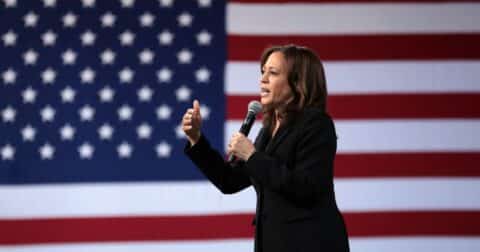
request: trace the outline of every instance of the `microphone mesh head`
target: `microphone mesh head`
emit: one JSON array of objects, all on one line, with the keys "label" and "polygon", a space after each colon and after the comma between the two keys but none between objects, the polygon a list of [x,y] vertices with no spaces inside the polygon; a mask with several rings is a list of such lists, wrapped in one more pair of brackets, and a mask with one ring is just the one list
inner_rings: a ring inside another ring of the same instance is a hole
[{"label": "microphone mesh head", "polygon": [[250,113],[254,113],[255,115],[259,113],[262,109],[262,107],[261,103],[255,100],[251,101],[250,101],[248,105],[248,112]]}]

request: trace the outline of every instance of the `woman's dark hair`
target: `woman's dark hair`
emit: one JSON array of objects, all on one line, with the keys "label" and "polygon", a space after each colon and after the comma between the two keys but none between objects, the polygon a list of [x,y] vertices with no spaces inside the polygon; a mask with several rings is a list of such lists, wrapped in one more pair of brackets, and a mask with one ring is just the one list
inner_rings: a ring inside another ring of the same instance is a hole
[{"label": "woman's dark hair", "polygon": [[[293,120],[294,116],[306,108],[318,108],[321,112],[326,112],[326,103],[327,93],[326,82],[323,65],[314,52],[310,48],[290,44],[282,46],[273,46],[266,49],[262,54],[260,68],[262,69],[270,55],[276,52],[281,52],[286,59],[288,70],[288,84],[291,89],[293,94],[293,98],[286,106],[281,116],[283,117],[282,121],[286,123]],[[264,108],[263,124],[266,129],[273,130],[275,119],[275,112],[273,108]]]}]

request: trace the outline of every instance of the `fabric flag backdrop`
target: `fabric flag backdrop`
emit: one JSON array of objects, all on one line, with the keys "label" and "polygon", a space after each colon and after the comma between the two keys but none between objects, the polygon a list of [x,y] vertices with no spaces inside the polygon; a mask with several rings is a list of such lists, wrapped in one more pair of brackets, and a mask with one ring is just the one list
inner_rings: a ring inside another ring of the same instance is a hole
[{"label": "fabric flag backdrop", "polygon": [[[204,132],[217,148],[223,149],[231,134],[238,129],[249,101],[258,98],[259,56],[265,47],[276,44],[295,43],[313,48],[325,63],[329,92],[329,110],[335,120],[339,139],[335,185],[338,204],[346,218],[352,251],[480,251],[480,153],[480,83],[480,4],[476,1],[402,1],[312,0],[299,2],[276,0],[251,1],[95,0],[46,0],[40,1],[2,0],[0,18],[0,251],[252,251],[254,195],[252,188],[235,195],[223,196],[183,157],[184,137],[178,127],[182,114],[195,97],[201,101],[204,118]],[[256,123],[250,136],[255,137],[261,123]]]}]

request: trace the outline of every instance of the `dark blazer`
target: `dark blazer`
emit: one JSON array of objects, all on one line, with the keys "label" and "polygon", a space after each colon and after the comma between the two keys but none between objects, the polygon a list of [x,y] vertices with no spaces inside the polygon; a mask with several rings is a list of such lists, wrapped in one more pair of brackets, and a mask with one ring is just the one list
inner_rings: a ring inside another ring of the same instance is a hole
[{"label": "dark blazer", "polygon": [[337,207],[334,194],[333,177],[333,168],[336,149],[336,135],[333,122],[328,115],[316,109],[307,109],[288,124],[281,126],[273,139],[265,129],[261,130],[255,141],[256,152],[245,162],[239,162],[232,164],[225,162],[223,156],[211,147],[206,138],[202,136],[200,140],[192,147],[187,144],[185,151],[187,155],[217,188],[225,194],[235,193],[251,185],[255,188],[257,195],[256,216],[254,222],[256,226],[255,239],[255,252],[298,252],[315,251],[344,252],[349,251],[347,233],[343,219]]}]

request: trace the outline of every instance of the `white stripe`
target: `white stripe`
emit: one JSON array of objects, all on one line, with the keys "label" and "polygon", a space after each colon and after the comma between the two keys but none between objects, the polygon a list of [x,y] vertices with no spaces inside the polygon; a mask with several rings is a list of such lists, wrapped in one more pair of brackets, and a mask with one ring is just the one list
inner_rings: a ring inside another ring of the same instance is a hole
[{"label": "white stripe", "polygon": [[[197,215],[235,213],[253,213],[255,208],[255,195],[251,188],[244,192],[232,195],[223,195],[208,182],[160,183],[145,184],[124,184],[118,183],[71,185],[4,186],[0,186],[0,219],[33,218],[125,216],[182,215]],[[480,179],[456,178],[447,179],[435,178],[417,178],[399,179],[383,178],[381,179],[335,179],[335,185],[337,200],[340,209],[345,212],[403,210],[480,210],[480,198],[477,194],[480,190]]]},{"label": "white stripe", "polygon": [[[110,242],[94,243],[68,244],[60,244],[17,246],[0,246],[0,252],[82,252],[86,251],[93,252],[156,252],[160,251],[177,252],[205,251],[214,252],[249,252],[253,251],[253,240],[249,239],[240,239],[236,240],[193,241],[165,242],[118,242],[114,243]],[[350,238],[350,246],[352,252],[403,252],[407,251],[412,252],[423,252],[427,251],[444,252],[465,252],[480,251],[480,238],[476,237],[384,237],[380,238]]]},{"label": "white stripe", "polygon": [[[480,61],[357,61],[349,61],[333,62],[329,61],[324,63],[328,90],[329,94],[357,94],[380,93],[428,93],[451,92],[480,92]],[[226,69],[226,92],[230,95],[259,95],[259,83],[260,73],[258,62],[228,62]]]},{"label": "white stripe", "polygon": [[312,35],[325,34],[371,34],[386,33],[393,34],[416,33],[467,33],[480,31],[480,14],[480,4],[476,3],[379,3],[343,4],[309,4],[305,3],[299,4],[253,4],[231,3],[227,5],[227,33],[243,35],[275,35],[298,34]]},{"label": "white stripe", "polygon": [[[395,152],[413,152],[417,151],[438,152],[446,151],[451,152],[480,151],[480,134],[478,134],[480,127],[480,120],[406,120],[335,120],[336,128],[338,139],[338,153],[345,153]],[[231,136],[238,131],[242,122],[237,120],[227,121],[225,133],[225,149]],[[253,140],[261,127],[261,123],[257,121],[252,128],[248,138]]]}]

